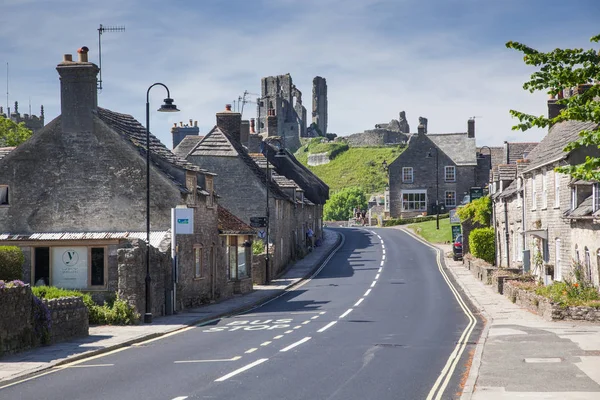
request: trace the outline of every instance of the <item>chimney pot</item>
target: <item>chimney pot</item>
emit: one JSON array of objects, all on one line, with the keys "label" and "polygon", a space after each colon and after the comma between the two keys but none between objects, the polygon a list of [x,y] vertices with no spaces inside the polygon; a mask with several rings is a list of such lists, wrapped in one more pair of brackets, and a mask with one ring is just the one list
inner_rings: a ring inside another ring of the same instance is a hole
[{"label": "chimney pot", "polygon": [[198,121],[194,121],[194,127],[197,127],[198,125]]},{"label": "chimney pot", "polygon": [[226,104],[225,107],[226,111],[231,111],[232,107],[232,105],[230,104]]},{"label": "chimney pot", "polygon": [[475,138],[475,120],[474,118],[470,118],[468,121],[468,127],[467,132],[468,134],[468,138]]},{"label": "chimney pot", "polygon": [[88,47],[84,46],[78,49],[79,62],[88,62],[88,53],[89,51]]},{"label": "chimney pot", "polygon": [[72,54],[64,54],[63,59],[64,62],[72,62]]},{"label": "chimney pot", "polygon": [[255,130],[255,118],[251,118],[250,121],[250,133],[256,133]]}]

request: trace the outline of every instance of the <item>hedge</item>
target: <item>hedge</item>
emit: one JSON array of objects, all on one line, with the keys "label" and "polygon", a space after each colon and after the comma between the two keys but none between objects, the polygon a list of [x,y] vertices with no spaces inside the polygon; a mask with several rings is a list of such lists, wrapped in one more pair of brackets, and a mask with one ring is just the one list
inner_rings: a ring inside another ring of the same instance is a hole
[{"label": "hedge", "polygon": [[[383,226],[386,227],[400,225],[416,223],[434,220],[436,219],[436,215],[427,215],[429,216],[424,216],[409,218],[405,218],[391,219],[383,221]],[[449,214],[440,214],[439,219],[449,218]]]},{"label": "hedge", "polygon": [[23,275],[22,266],[24,262],[24,256],[20,248],[16,246],[0,246],[0,280],[8,281],[17,280],[23,280]]},{"label": "hedge", "polygon": [[476,228],[471,231],[469,237],[469,244],[470,252],[476,257],[484,260],[489,263],[493,263],[495,259],[495,254],[494,233],[493,228]]}]

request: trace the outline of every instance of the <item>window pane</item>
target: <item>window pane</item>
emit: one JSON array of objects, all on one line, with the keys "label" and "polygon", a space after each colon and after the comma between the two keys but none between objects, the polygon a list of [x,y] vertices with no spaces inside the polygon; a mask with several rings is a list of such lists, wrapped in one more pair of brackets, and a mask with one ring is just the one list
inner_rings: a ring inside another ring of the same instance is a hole
[{"label": "window pane", "polygon": [[8,186],[0,186],[0,205],[8,205]]},{"label": "window pane", "polygon": [[230,275],[230,279],[238,279],[237,270],[237,246],[229,246],[229,259]]},{"label": "window pane", "polygon": [[104,285],[105,248],[91,248],[91,286],[100,286]]},{"label": "window pane", "polygon": [[246,248],[244,247],[238,247],[237,254],[238,260],[238,278],[246,278],[247,276],[246,259]]},{"label": "window pane", "polygon": [[195,271],[195,275],[196,277],[200,277],[202,272],[202,249],[200,248],[194,248],[194,257]]}]

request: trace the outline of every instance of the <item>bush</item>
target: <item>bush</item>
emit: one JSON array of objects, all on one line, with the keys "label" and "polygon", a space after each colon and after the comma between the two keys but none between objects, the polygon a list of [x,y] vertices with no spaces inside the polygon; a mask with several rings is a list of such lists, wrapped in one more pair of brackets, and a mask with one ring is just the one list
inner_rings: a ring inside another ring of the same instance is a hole
[{"label": "bush", "polygon": [[485,196],[475,200],[474,200],[465,206],[457,208],[457,214],[461,220],[461,222],[468,222],[472,224],[479,224],[485,226],[490,226],[493,205],[489,196]]},{"label": "bush", "polygon": [[265,252],[265,248],[264,244],[262,240],[254,240],[252,244],[252,249],[253,255],[259,255]]},{"label": "bush", "polygon": [[493,263],[495,259],[494,233],[493,228],[477,228],[472,230],[469,236],[469,247],[472,254],[476,257],[484,260],[489,263]]},{"label": "bush", "polygon": [[599,307],[600,294],[594,286],[583,283],[559,282],[555,282],[551,284],[552,285],[539,287],[535,290],[536,294],[549,298],[553,302],[557,303],[562,306],[573,306],[590,305]]},{"label": "bush", "polygon": [[0,246],[0,279],[5,281],[18,280],[22,280],[23,278],[22,266],[24,262],[24,255],[20,248],[16,246]]},{"label": "bush", "polygon": [[[437,215],[428,215],[430,216],[425,216],[409,218],[402,218],[385,220],[382,225],[385,227],[400,225],[410,224],[428,221],[435,220]],[[449,218],[449,214],[440,214],[439,219]]]},{"label": "bush", "polygon": [[128,325],[138,323],[140,315],[135,312],[134,308],[125,301],[119,298],[111,299],[103,305],[99,305],[94,302],[90,294],[80,292],[73,290],[69,290],[46,286],[38,286],[32,288],[34,295],[41,298],[50,299],[65,297],[81,297],[85,305],[88,309],[89,319],[89,323],[93,325]]}]

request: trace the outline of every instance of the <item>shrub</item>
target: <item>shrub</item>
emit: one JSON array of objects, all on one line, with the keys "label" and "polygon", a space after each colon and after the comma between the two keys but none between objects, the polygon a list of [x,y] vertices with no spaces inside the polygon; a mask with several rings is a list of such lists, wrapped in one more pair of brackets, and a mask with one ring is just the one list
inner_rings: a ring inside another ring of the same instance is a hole
[{"label": "shrub", "polygon": [[33,294],[41,298],[49,299],[65,297],[81,297],[85,305],[88,309],[89,323],[93,325],[128,325],[137,323],[140,316],[129,303],[119,298],[111,299],[103,305],[99,305],[94,302],[90,294],[80,292],[74,290],[70,290],[47,286],[38,286],[32,288]]},{"label": "shrub", "polygon": [[253,255],[259,255],[265,252],[265,248],[264,244],[262,240],[254,240],[252,244],[252,249]]},{"label": "shrub", "polygon": [[477,228],[472,230],[469,236],[469,246],[472,254],[476,257],[484,260],[489,263],[493,263],[495,258],[494,232],[492,228]]},{"label": "shrub", "polygon": [[489,196],[485,196],[478,199],[474,200],[465,206],[457,208],[457,214],[460,218],[462,222],[469,222],[473,224],[479,224],[485,226],[490,226],[492,211],[493,206]]},{"label": "shrub", "polygon": [[600,295],[597,289],[591,285],[577,282],[573,283],[567,281],[563,282],[555,282],[547,286],[542,286],[536,289],[536,294],[549,298],[553,302],[557,303],[562,306],[573,306],[586,305],[589,303],[595,303],[600,299]]},{"label": "shrub", "polygon": [[[385,220],[383,223],[384,228],[385,227],[409,224],[422,222],[434,220],[436,219],[436,215],[428,215],[430,216],[425,216],[409,218],[402,218]],[[440,214],[439,219],[449,218],[449,214]]]},{"label": "shrub", "polygon": [[0,280],[0,290],[5,288],[7,289],[17,287],[23,287],[28,285],[19,280],[17,280],[6,282],[4,280]]},{"label": "shrub", "polygon": [[0,246],[0,279],[7,281],[12,280],[21,280],[23,277],[22,266],[24,262],[24,255],[20,248],[16,246]]}]

